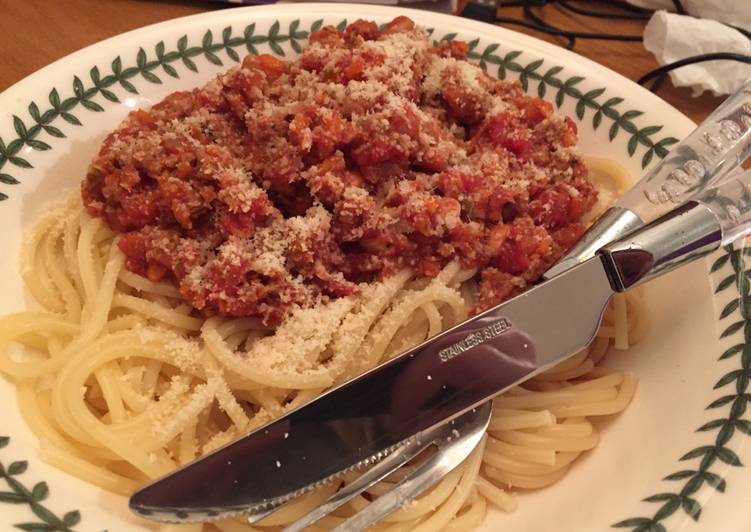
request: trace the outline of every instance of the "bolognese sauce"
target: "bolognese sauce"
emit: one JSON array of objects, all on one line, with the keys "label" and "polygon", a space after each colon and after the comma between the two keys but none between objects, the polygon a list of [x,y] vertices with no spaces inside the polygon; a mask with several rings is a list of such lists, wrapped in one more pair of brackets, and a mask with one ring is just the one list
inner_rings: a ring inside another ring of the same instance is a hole
[{"label": "bolognese sauce", "polygon": [[583,232],[582,217],[597,199],[576,146],[576,124],[555,114],[550,103],[524,95],[518,84],[495,80],[465,59],[469,48],[463,41],[431,43],[427,34],[406,17],[398,17],[383,28],[361,19],[341,31],[329,26],[313,32],[299,59],[286,62],[268,55],[251,55],[201,88],[172,94],[148,110],[134,110],[103,143],[81,187],[86,210],[123,234],[119,242],[128,269],[153,281],[172,281],[189,304],[205,313],[257,317],[271,327],[281,322],[294,308],[358,292],[358,283],[375,281],[407,267],[420,276],[434,277],[451,259],[476,270],[481,294],[476,311],[495,305],[536,281]]}]

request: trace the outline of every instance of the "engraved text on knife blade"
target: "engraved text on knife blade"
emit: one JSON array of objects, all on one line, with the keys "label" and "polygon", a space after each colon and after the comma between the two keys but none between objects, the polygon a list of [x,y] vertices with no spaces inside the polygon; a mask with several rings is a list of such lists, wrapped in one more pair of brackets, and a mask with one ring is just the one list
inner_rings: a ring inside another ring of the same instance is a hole
[{"label": "engraved text on knife blade", "polygon": [[494,338],[505,332],[511,328],[511,324],[504,318],[501,319],[490,325],[476,332],[470,334],[461,340],[439,351],[439,358],[442,362],[446,362],[466,351],[476,346]]}]

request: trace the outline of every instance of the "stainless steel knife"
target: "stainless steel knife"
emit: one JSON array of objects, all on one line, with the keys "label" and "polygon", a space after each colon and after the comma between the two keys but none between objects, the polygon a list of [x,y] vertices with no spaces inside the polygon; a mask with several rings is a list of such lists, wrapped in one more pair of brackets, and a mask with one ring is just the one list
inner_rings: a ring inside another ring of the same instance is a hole
[{"label": "stainless steel knife", "polygon": [[439,335],[233,443],[222,448],[137,491],[129,503],[134,512],[158,521],[179,522],[205,521],[243,513],[259,516],[362,463],[386,454],[415,433],[447,421],[556,364],[588,344],[596,333],[603,311],[612,294],[662,274],[751,232],[751,174],[746,173],[685,203],[663,217],[597,252],[595,256],[546,282]]}]

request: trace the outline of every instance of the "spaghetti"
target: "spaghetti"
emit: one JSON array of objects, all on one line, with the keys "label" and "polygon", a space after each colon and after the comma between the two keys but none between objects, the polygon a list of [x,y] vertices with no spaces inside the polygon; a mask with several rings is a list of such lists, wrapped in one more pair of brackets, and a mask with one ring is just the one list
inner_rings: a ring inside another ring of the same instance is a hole
[{"label": "spaghetti", "polygon": [[[243,65],[190,93],[175,93],[149,110],[134,111],[104,143],[78,193],[43,218],[25,239],[21,261],[23,281],[42,309],[0,318],[0,370],[16,382],[20,411],[39,440],[43,459],[75,476],[122,495],[250,431],[530,285],[581,234],[589,217],[598,215],[626,186],[625,174],[607,161],[591,159],[587,168],[575,148],[576,128],[572,121],[554,116],[550,104],[523,95],[519,87],[492,79],[464,60],[468,46],[458,42],[429,46],[427,35],[402,16],[380,30],[375,24],[359,20],[342,32],[326,27],[314,33],[299,62],[287,65],[269,56],[249,57]],[[495,400],[488,433],[470,457],[419,500],[383,519],[380,530],[465,530],[481,523],[489,504],[508,512],[516,508],[513,490],[542,488],[561,479],[575,459],[598,444],[598,432],[589,418],[621,412],[635,393],[635,377],[599,365],[609,348],[625,349],[644,335],[647,319],[638,293],[615,296],[595,341],[580,353]],[[265,531],[294,521],[333,493],[339,485],[330,483],[250,527],[239,519],[184,526],[179,530]],[[411,463],[318,523],[317,528],[329,529],[388,489],[415,466]]]},{"label": "spaghetti", "polygon": [[[465,318],[477,292],[471,273],[451,262],[435,279],[417,279],[406,271],[366,288],[360,295],[336,300],[321,308],[299,311],[272,334],[254,318],[195,318],[171,285],[154,283],[125,271],[115,234],[84,212],[77,193],[64,206],[46,216],[25,241],[22,263],[23,279],[45,311],[20,313],[0,319],[0,369],[16,381],[20,411],[39,440],[45,461],[105,489],[127,495],[148,480],[156,478],[314,398],[321,391],[371,367]],[[646,328],[645,313],[638,294],[619,295],[606,312],[603,326],[591,346],[552,369],[496,399],[487,436],[470,458],[416,503],[383,520],[388,529],[465,530],[482,522],[488,503],[510,512],[517,507],[512,490],[541,488],[560,480],[576,457],[597,445],[598,433],[588,417],[615,414],[626,407],[637,385],[633,376],[607,370],[598,364],[614,342],[619,349],[639,341]],[[290,522],[326,498],[336,486],[327,486],[255,525],[260,529]],[[325,530],[368,502],[362,495],[318,524]],[[252,529],[237,519],[208,524],[228,532]],[[370,491],[377,496],[410,470],[407,465]],[[12,356],[11,343],[25,345],[23,359]]]}]

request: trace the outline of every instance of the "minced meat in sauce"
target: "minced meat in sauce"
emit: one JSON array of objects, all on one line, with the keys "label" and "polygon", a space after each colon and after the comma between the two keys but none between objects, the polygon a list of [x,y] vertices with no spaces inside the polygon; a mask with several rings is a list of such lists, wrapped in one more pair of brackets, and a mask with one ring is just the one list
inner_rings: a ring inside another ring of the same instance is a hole
[{"label": "minced meat in sauce", "polygon": [[337,298],[358,292],[358,283],[377,280],[407,266],[421,276],[433,277],[451,260],[458,259],[465,268],[476,268],[481,297],[475,312],[492,306],[533,284],[583,232],[581,217],[597,200],[581,157],[575,149],[577,128],[569,118],[557,117],[549,103],[523,94],[518,84],[497,81],[466,61],[468,46],[462,41],[431,43],[426,33],[404,17],[397,17],[381,31],[373,22],[357,21],[341,32],[330,26],[313,32],[300,57],[287,63],[268,55],[247,56],[239,67],[218,76],[202,88],[172,94],[148,110],[135,110],[106,138],[81,187],[86,209],[123,235],[119,242],[128,269],[153,281],[173,281],[189,304],[205,313],[259,317],[266,325],[278,325],[296,306],[309,307],[324,298]]}]

